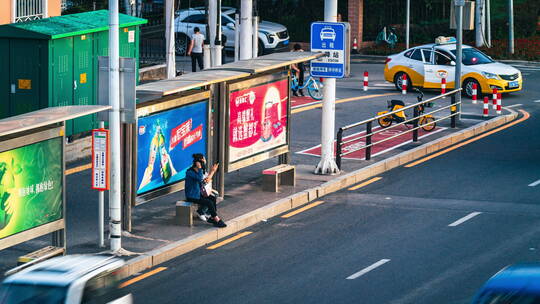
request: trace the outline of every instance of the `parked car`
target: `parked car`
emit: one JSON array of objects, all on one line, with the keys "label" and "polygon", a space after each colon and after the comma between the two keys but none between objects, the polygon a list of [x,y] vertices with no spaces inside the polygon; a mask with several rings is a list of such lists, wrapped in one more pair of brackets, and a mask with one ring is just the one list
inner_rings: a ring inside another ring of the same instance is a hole
[{"label": "parked car", "polygon": [[490,278],[477,293],[471,304],[533,304],[540,303],[540,264],[516,264],[503,269]]},{"label": "parked car", "polygon": [[43,304],[100,303],[131,304],[133,300],[131,295],[121,291],[118,287],[118,269],[125,264],[122,260],[114,257],[97,255],[71,255],[56,258],[39,263],[6,278],[0,286],[0,304]]},{"label": "parked car", "polygon": [[[176,39],[175,37],[176,53],[179,55],[184,55],[189,47],[190,38],[193,34],[194,27],[199,27],[202,34],[206,36],[206,26],[207,22],[204,8],[198,7],[189,9],[181,10],[176,13],[175,24]],[[259,22],[258,39],[258,47],[259,55],[288,50],[289,38],[289,34],[286,27],[276,23],[265,21]],[[222,7],[221,16],[221,24],[222,32],[226,37],[225,49],[230,50],[234,50],[235,38],[235,15],[238,9],[231,7]]]},{"label": "parked car", "polygon": [[[441,89],[441,78],[446,78],[446,88],[454,88],[456,49],[455,38],[443,39],[439,37],[435,43],[411,48],[387,58],[384,70],[385,80],[394,83],[397,89],[401,90],[403,75],[407,76],[409,86],[419,87],[437,89]],[[519,70],[509,65],[498,62],[477,49],[463,44],[462,55],[462,74],[461,78],[462,86],[466,95],[471,97],[473,92],[473,84],[477,85],[478,94],[490,94],[495,87],[501,93],[521,91],[523,79]]]}]

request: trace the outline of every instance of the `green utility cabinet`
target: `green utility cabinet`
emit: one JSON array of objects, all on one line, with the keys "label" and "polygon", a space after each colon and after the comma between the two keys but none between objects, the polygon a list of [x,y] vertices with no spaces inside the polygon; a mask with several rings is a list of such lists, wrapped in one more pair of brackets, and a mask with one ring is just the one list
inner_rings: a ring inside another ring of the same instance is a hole
[{"label": "green utility cabinet", "polygon": [[[10,24],[0,26],[0,119],[26,113],[47,107],[71,105],[96,105],[98,96],[98,56],[108,56],[108,25],[109,15],[107,9],[89,12],[55,17],[21,23]],[[120,56],[139,59],[139,26],[147,22],[145,19],[119,14]],[[68,122],[66,126],[67,135],[79,134],[97,127],[95,115],[79,118]]]}]

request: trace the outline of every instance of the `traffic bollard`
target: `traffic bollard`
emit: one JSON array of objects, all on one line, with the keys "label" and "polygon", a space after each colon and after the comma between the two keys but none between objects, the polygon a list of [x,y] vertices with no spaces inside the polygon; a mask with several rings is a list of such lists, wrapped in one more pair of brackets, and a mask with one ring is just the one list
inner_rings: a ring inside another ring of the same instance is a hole
[{"label": "traffic bollard", "polygon": [[483,117],[488,117],[489,111],[489,100],[488,96],[485,96],[484,98],[483,113]]},{"label": "traffic bollard", "polygon": [[499,93],[497,95],[497,114],[501,114],[502,110],[502,95],[503,94]]},{"label": "traffic bollard", "polygon": [[496,108],[497,100],[497,88],[495,88],[493,89],[492,102],[492,107],[495,111]]},{"label": "traffic bollard", "polygon": [[474,83],[472,85],[472,103],[475,104],[477,103],[477,85],[478,84]]},{"label": "traffic bollard", "polygon": [[368,71],[365,71],[364,73],[363,86],[363,90],[366,91],[368,90],[368,75],[369,75]]},{"label": "traffic bollard", "polygon": [[[442,78],[441,81],[441,95],[445,94],[446,92],[446,78]],[[445,98],[444,96],[443,98]]]},{"label": "traffic bollard", "polygon": [[407,75],[405,74],[403,74],[402,79],[402,94],[406,94],[407,90]]}]

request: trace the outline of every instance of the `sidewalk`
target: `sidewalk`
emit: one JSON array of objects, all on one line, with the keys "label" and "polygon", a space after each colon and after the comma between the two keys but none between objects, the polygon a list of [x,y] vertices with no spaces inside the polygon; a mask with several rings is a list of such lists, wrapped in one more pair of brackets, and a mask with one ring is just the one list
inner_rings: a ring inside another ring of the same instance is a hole
[{"label": "sidewalk", "polygon": [[[279,214],[307,203],[398,166],[505,123],[516,118],[518,114],[510,114],[485,120],[479,119],[463,119],[456,129],[450,129],[446,122],[441,123],[445,130],[422,140],[418,143],[407,144],[369,160],[343,160],[343,173],[333,176],[321,176],[312,173],[319,158],[293,154],[293,162],[297,169],[297,187],[281,186],[279,193],[263,192],[261,186],[261,171],[276,164],[276,160],[270,160],[226,175],[226,191],[224,201],[218,205],[218,211],[228,224],[228,228],[220,229],[194,219],[194,227],[177,226],[174,222],[175,202],[184,198],[183,193],[172,194],[139,206],[133,209],[133,232],[123,234],[122,247],[134,255],[125,258],[129,260],[123,274],[128,276],[220,239]],[[97,248],[96,223],[77,219],[72,217],[68,222],[68,254],[93,253],[107,250]],[[49,237],[42,237],[28,244],[22,244],[5,250],[0,253],[0,269],[2,273],[15,266],[17,257],[34,249],[30,249],[41,243],[43,247],[50,243]],[[77,201],[76,197],[92,195],[97,195],[89,190],[81,189],[68,194],[68,201]],[[86,171],[75,174],[77,178],[89,179],[90,172]],[[68,206],[68,217],[73,211],[73,206]],[[78,208],[95,208],[95,206],[79,206]],[[73,230],[74,225],[79,226]]]}]

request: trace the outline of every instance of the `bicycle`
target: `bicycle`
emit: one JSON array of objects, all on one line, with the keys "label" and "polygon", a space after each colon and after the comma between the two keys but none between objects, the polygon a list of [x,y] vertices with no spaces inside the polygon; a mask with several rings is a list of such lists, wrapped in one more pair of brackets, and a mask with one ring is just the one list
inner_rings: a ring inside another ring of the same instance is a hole
[{"label": "bicycle", "polygon": [[[435,119],[431,114],[423,115],[425,111],[425,107],[431,107],[434,105],[431,103],[426,103],[425,106],[422,104],[418,106],[418,116],[422,116],[418,120],[418,124],[424,131],[429,132],[436,128],[436,124]],[[393,122],[399,123],[403,122],[407,120],[406,114],[402,111],[395,113],[390,115],[384,116],[378,119],[378,123],[382,128],[386,128],[390,126]],[[377,116],[383,115],[388,112],[398,110],[406,105],[400,100],[389,100],[387,102],[389,110],[378,112]],[[422,101],[424,95],[419,89],[413,89],[420,94],[417,98],[418,102]],[[413,124],[415,120],[404,123],[407,124]]]},{"label": "bicycle", "polygon": [[309,75],[307,79],[304,80],[304,85],[299,87],[297,78],[293,73],[292,77],[291,90],[296,91],[307,88],[309,96],[315,100],[322,100],[323,96],[323,83],[316,79],[310,75]]}]

